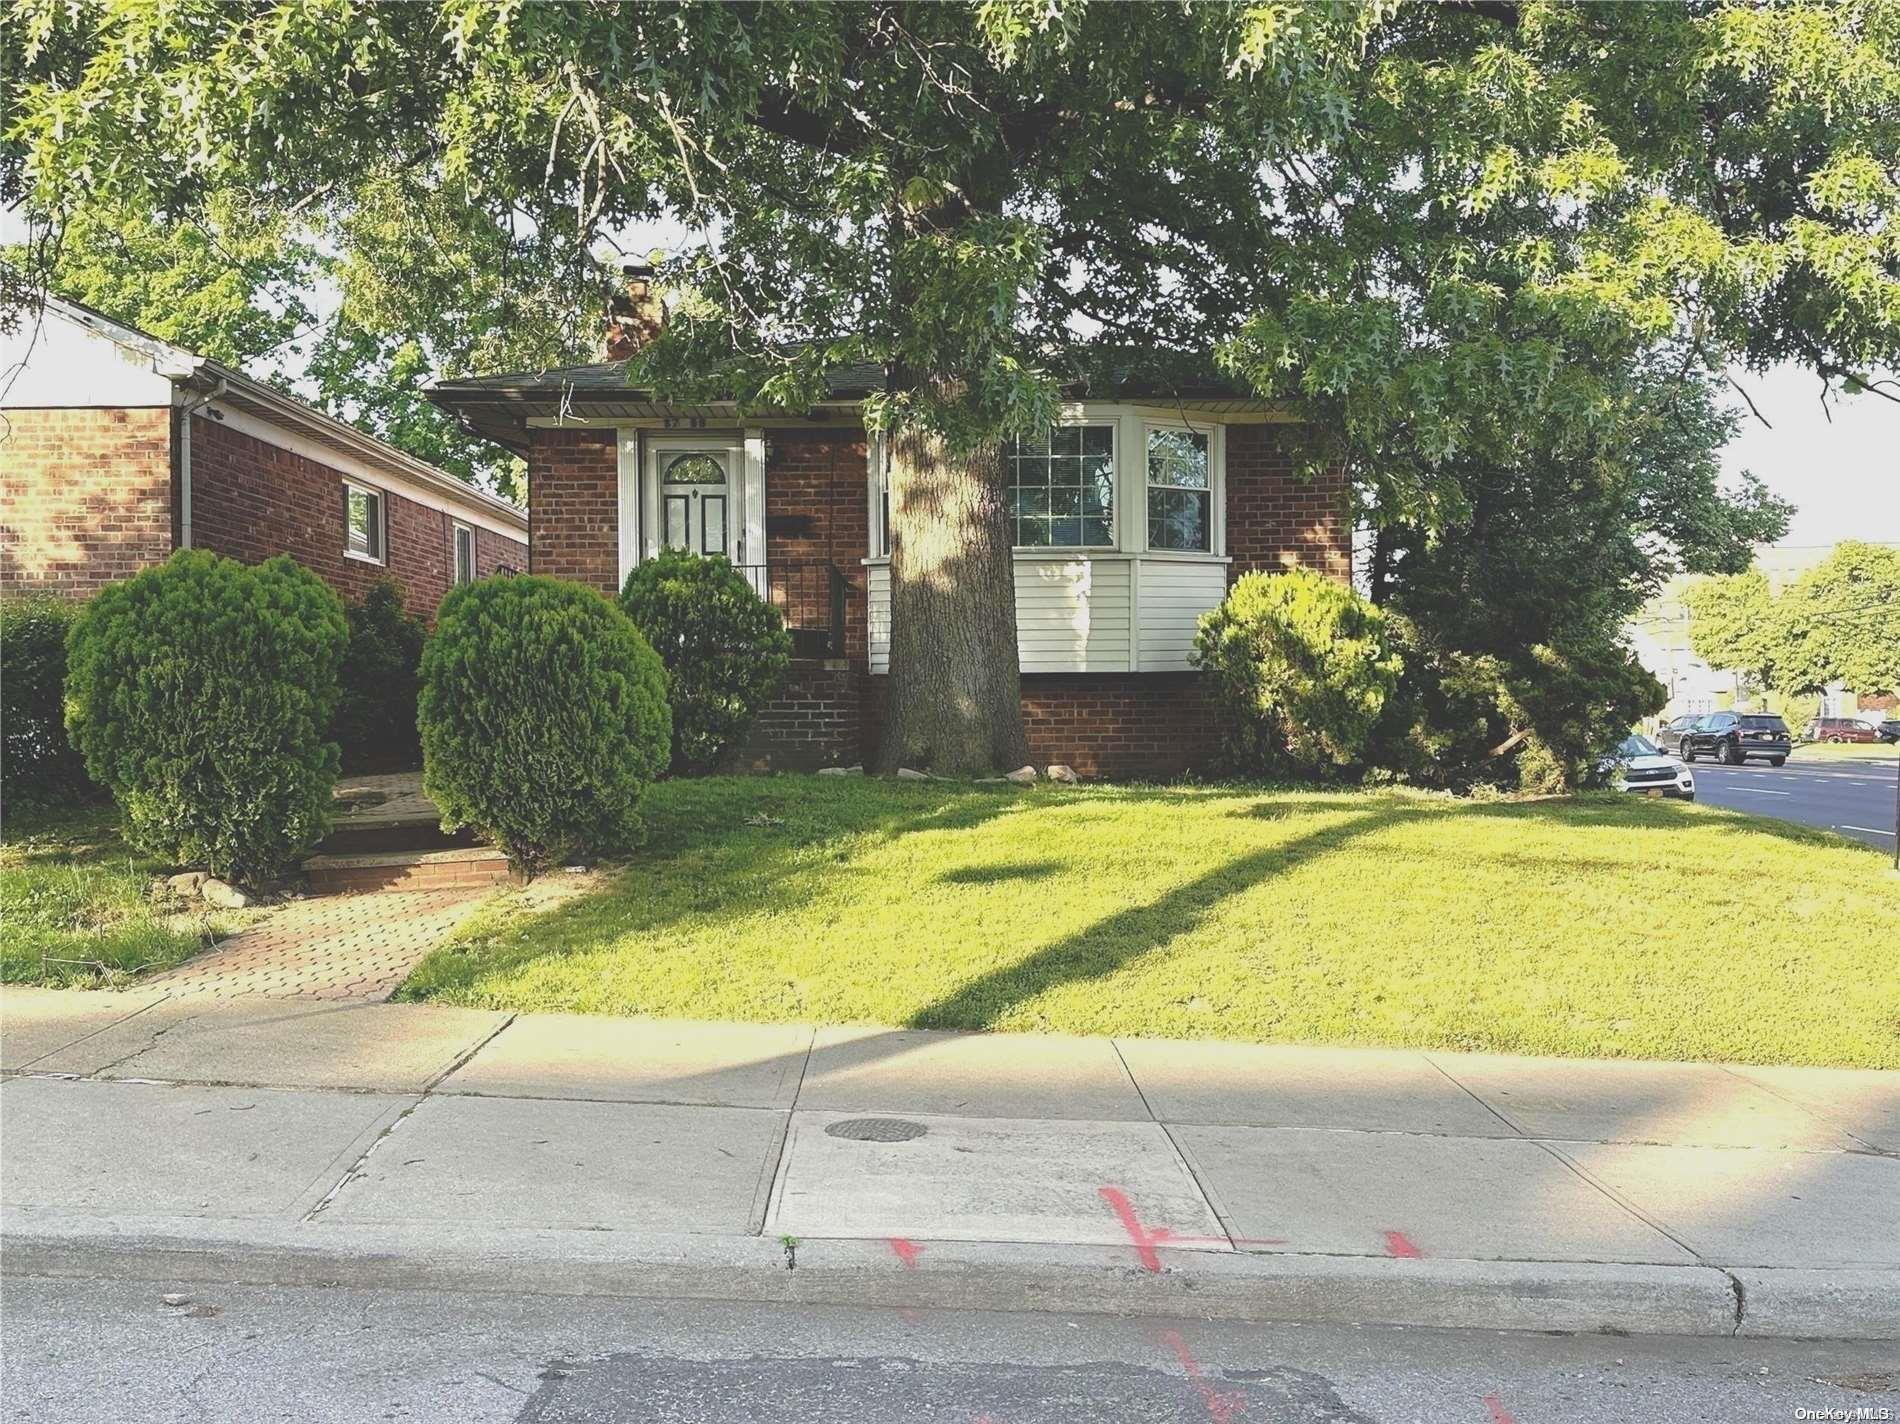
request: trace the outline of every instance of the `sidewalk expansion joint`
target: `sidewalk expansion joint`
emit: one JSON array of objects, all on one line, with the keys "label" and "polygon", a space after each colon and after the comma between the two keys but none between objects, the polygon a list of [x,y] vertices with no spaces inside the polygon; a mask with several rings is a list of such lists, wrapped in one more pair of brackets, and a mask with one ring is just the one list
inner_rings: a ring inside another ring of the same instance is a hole
[{"label": "sidewalk expansion joint", "polygon": [[1486,1100],[1457,1078],[1439,1062],[1431,1051],[1420,1051],[1420,1056],[1447,1081],[1520,1137],[1530,1137],[1526,1130],[1511,1119],[1502,1111]]},{"label": "sidewalk expansion joint", "polygon": [[1699,1251],[1666,1226],[1609,1185],[1599,1180],[1581,1165],[1559,1149],[1553,1140],[1533,1138],[1529,1140],[1594,1190],[1680,1248],[1691,1257],[1694,1265],[1714,1267]]},{"label": "sidewalk expansion joint", "polygon": [[446,1068],[425,1082],[421,1090],[424,1094],[431,1093],[435,1088],[464,1066],[478,1053],[515,1022],[517,1015],[510,1011],[493,1030],[456,1057]]},{"label": "sidewalk expansion joint", "polygon": [[426,1095],[420,1095],[400,1112],[365,1148],[332,1188],[305,1213],[302,1219],[305,1224],[313,1222],[352,1182],[365,1176],[370,1159],[384,1143],[427,1099]]}]

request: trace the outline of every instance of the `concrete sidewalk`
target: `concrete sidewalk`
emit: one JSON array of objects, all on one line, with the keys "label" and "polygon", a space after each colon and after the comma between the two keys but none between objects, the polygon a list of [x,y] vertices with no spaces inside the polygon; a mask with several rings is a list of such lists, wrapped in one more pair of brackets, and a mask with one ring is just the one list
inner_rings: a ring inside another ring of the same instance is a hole
[{"label": "concrete sidewalk", "polygon": [[274,1283],[429,1284],[524,1291],[1066,1310],[1520,1328],[1883,1338],[1900,1334],[1900,1073],[1524,1059],[1474,1055],[500,1014],[431,1007],[14,990],[0,998],[0,1195],[8,1271]]}]

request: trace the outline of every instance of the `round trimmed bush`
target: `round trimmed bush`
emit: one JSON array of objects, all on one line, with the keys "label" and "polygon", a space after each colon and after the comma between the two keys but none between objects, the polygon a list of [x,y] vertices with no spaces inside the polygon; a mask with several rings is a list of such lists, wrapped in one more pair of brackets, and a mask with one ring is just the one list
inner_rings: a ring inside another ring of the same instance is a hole
[{"label": "round trimmed bush", "polygon": [[1279,574],[1251,573],[1237,581],[1222,604],[1202,618],[1196,639],[1195,662],[1211,674],[1228,754],[1237,770],[1253,774],[1288,769],[1312,774],[1361,766],[1382,709],[1398,683],[1402,659],[1388,646],[1383,612],[1345,585],[1308,569]]},{"label": "round trimmed bush", "polygon": [[355,772],[414,768],[421,762],[417,715],[418,670],[427,631],[421,621],[405,612],[400,586],[386,577],[374,583],[362,602],[347,606],[348,647],[341,674],[342,692],[333,729],[345,767]]},{"label": "round trimmed bush", "polygon": [[580,853],[611,853],[639,843],[638,803],[648,783],[666,768],[671,737],[665,668],[634,624],[608,598],[578,584],[539,575],[484,579],[452,590],[446,597],[423,653],[418,711],[423,748],[425,789],[441,810],[445,828],[471,827],[506,851],[512,863],[531,874]]},{"label": "round trimmed bush", "polygon": [[203,551],[179,551],[163,564],[101,591],[88,604],[69,634],[67,726],[94,779],[111,790],[121,809],[130,843],[172,864],[207,866],[217,876],[255,885],[290,869],[327,832],[339,750],[329,738],[347,632],[342,602],[321,580],[285,555],[253,567]]},{"label": "round trimmed bush", "polygon": [[778,690],[789,661],[791,642],[778,611],[762,600],[742,574],[723,556],[705,557],[678,550],[667,550],[635,567],[619,595],[621,606],[660,656],[669,673],[673,768],[683,772],[710,772],[741,743],[758,712]]},{"label": "round trimmed bush", "polygon": [[67,637],[82,605],[44,595],[0,599],[0,798],[8,810],[55,804],[98,794],[86,776],[83,760],[68,738],[64,722]]}]

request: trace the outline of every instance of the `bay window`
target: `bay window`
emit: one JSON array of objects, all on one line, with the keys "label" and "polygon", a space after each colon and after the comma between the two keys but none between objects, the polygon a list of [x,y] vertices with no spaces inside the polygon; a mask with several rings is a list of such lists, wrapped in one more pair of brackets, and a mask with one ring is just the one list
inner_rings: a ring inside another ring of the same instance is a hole
[{"label": "bay window", "polygon": [[1205,432],[1174,428],[1150,428],[1147,433],[1147,483],[1148,547],[1159,550],[1211,552],[1213,546],[1209,438]]},{"label": "bay window", "polygon": [[1107,423],[1053,426],[1044,434],[1014,439],[1006,449],[1007,505],[1013,525],[1013,541],[1018,548],[1114,548],[1115,425]]}]

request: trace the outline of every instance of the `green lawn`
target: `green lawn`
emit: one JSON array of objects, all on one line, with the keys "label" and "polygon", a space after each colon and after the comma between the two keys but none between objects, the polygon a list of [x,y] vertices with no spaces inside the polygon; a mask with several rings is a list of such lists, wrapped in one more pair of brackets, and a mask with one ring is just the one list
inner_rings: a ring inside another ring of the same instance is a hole
[{"label": "green lawn", "polygon": [[1121,788],[1005,790],[882,781],[783,777],[670,782],[649,797],[649,846],[600,890],[539,913],[504,895],[416,969],[403,996],[506,1009],[1421,1046],[1526,1052],[1900,1067],[1900,883],[1880,853],[1826,834],[1706,808],[1604,795],[1563,801],[1474,803],[1398,792]]},{"label": "green lawn", "polygon": [[41,816],[10,816],[0,848],[0,982],[124,987],[139,970],[176,964],[244,920],[243,912],[185,911],[152,902],[149,883],[165,869],[130,850],[117,834],[115,809],[106,805]]},{"label": "green lawn", "polygon": [[1837,760],[1893,762],[1900,753],[1900,749],[1890,744],[1844,743],[1840,744],[1810,743],[1796,746],[1790,759],[1794,761],[1814,761]]}]

